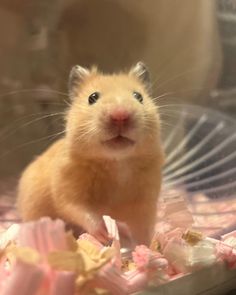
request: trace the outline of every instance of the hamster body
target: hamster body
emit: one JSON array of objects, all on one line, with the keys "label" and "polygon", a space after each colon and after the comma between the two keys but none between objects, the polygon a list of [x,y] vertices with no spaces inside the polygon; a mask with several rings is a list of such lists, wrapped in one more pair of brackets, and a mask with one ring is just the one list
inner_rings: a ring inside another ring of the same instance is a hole
[{"label": "hamster body", "polygon": [[80,226],[89,233],[95,235],[100,241],[105,242],[109,239],[102,220],[102,215],[109,215],[119,221],[127,224],[136,243],[148,244],[153,232],[156,216],[156,204],[161,184],[161,171],[163,160],[163,153],[160,138],[160,120],[157,107],[148,93],[148,73],[144,64],[139,63],[126,74],[106,75],[100,73],[96,70],[90,70],[77,66],[72,69],[69,81],[69,87],[72,104],[68,111],[66,118],[66,130],[64,138],[60,139],[26,168],[20,180],[18,194],[18,207],[23,221],[34,220],[44,216],[49,216],[53,218],[60,218],[73,225]]}]

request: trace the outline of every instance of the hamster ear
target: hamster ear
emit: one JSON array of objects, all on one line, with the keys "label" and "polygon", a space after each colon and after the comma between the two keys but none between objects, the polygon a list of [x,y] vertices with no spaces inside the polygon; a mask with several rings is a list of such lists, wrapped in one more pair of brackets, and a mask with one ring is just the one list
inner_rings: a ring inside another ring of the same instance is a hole
[{"label": "hamster ear", "polygon": [[134,67],[132,67],[129,73],[132,75],[136,76],[147,88],[149,90],[151,85],[150,80],[150,74],[147,67],[146,66],[143,62],[139,61]]},{"label": "hamster ear", "polygon": [[78,65],[75,65],[71,70],[70,75],[69,73],[69,78],[68,85],[69,95],[72,96],[75,94],[75,91],[83,80],[90,75],[90,70],[86,68],[82,67]]}]

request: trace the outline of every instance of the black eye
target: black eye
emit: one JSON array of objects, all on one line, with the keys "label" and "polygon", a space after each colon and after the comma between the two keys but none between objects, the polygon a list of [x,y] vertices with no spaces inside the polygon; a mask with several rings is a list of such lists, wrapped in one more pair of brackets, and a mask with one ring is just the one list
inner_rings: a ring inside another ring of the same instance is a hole
[{"label": "black eye", "polygon": [[89,104],[91,105],[95,103],[96,103],[96,102],[99,98],[100,97],[100,93],[99,92],[95,92],[91,94],[88,99]]},{"label": "black eye", "polygon": [[138,92],[134,91],[133,94],[134,98],[136,98],[141,104],[143,101],[143,96]]}]

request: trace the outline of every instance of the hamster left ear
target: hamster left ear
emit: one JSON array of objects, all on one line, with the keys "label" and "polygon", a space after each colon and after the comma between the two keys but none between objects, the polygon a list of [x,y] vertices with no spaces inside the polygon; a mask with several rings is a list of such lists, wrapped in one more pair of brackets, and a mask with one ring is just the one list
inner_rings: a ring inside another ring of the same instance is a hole
[{"label": "hamster left ear", "polygon": [[150,90],[151,83],[150,80],[150,74],[148,70],[148,69],[144,63],[140,61],[133,67],[131,69],[129,73],[132,75],[136,76],[142,83],[146,86],[147,90]]},{"label": "hamster left ear", "polygon": [[81,66],[77,65],[71,69],[70,75],[69,73],[69,78],[68,85],[69,95],[72,96],[74,95],[77,88],[79,87],[80,83],[90,75],[90,70]]}]

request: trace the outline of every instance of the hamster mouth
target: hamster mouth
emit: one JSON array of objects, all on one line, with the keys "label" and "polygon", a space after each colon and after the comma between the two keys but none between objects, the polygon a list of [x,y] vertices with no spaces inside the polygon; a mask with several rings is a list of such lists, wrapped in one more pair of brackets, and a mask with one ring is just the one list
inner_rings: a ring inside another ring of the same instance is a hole
[{"label": "hamster mouth", "polygon": [[134,141],[128,138],[121,135],[119,135],[103,142],[103,144],[111,148],[125,148],[133,146],[135,143]]}]

